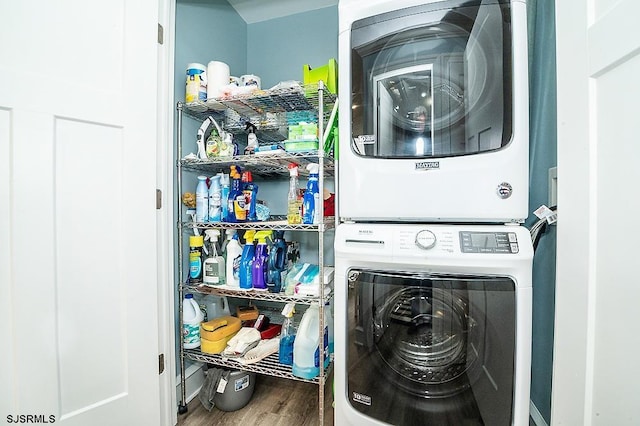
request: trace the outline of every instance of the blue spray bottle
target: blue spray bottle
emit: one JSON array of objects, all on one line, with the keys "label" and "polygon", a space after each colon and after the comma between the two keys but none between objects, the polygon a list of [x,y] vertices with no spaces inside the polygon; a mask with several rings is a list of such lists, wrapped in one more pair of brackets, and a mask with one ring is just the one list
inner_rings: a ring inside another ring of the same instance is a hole
[{"label": "blue spray bottle", "polygon": [[320,202],[319,185],[318,181],[319,177],[319,164],[312,163],[307,165],[307,170],[310,172],[305,193],[303,197],[303,216],[302,220],[303,224],[318,224],[319,222],[321,205]]},{"label": "blue spray bottle", "polygon": [[273,231],[259,231],[255,236],[258,241],[258,243],[256,247],[251,269],[252,269],[252,285],[254,289],[261,290],[267,290],[267,273],[268,269],[267,265],[268,257],[268,251],[267,240],[271,235]]},{"label": "blue spray bottle", "polygon": [[247,230],[244,235],[245,242],[240,260],[239,275],[239,283],[240,289],[248,290],[251,289],[253,285],[252,280],[252,265],[255,254],[254,238],[256,231],[252,230]]},{"label": "blue spray bottle", "polygon": [[246,221],[258,221],[256,210],[256,206],[258,189],[258,185],[253,182],[252,175],[250,171],[246,171],[242,173],[242,177],[243,193],[245,197],[245,201]]},{"label": "blue spray bottle", "polygon": [[268,266],[267,285],[269,292],[279,293],[282,289],[282,275],[286,268],[286,254],[287,250],[286,243],[284,239],[284,231],[279,230],[275,232],[274,241],[269,251]]},{"label": "blue spray bottle", "polygon": [[221,221],[228,221],[228,201],[230,192],[229,175],[221,172],[216,175],[220,176],[221,192]]}]

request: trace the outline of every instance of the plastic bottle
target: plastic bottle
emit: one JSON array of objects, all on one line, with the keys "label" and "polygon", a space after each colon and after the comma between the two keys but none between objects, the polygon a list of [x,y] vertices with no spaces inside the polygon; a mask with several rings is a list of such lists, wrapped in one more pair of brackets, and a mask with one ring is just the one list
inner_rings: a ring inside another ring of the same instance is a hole
[{"label": "plastic bottle", "polygon": [[204,239],[202,235],[193,235],[189,237],[189,283],[203,283],[203,256],[202,251]]},{"label": "plastic bottle", "polygon": [[207,177],[205,176],[198,176],[198,183],[196,187],[196,222],[201,223],[208,221],[208,189],[206,181]]},{"label": "plastic bottle", "polygon": [[222,220],[222,216],[221,201],[222,197],[221,192],[220,175],[215,175],[210,178],[210,185],[208,191],[208,222],[219,222]]},{"label": "plastic bottle", "polygon": [[204,315],[199,306],[195,301],[192,294],[185,294],[183,301],[183,343],[185,349],[193,349],[199,347],[201,342],[200,339],[200,324],[204,319]]},{"label": "plastic bottle", "polygon": [[258,142],[256,134],[256,130],[257,130],[256,126],[249,122],[247,122],[245,131],[249,132],[248,133],[247,141],[247,145],[244,152],[245,155],[254,154],[256,149],[258,146]]},{"label": "plastic bottle", "polygon": [[328,344],[329,354],[334,354],[334,329],[333,310],[330,301],[327,301],[325,304],[324,320],[328,330]]},{"label": "plastic bottle", "polygon": [[254,183],[252,179],[252,175],[250,171],[244,171],[242,175],[243,193],[245,197],[245,201],[246,221],[257,221],[256,204],[257,199],[258,185]]},{"label": "plastic bottle", "polygon": [[274,241],[269,250],[269,256],[267,264],[268,273],[267,274],[267,286],[270,292],[279,293],[282,289],[282,275],[286,269],[286,250],[287,252],[286,242],[284,239],[284,231],[280,230],[275,231]]},{"label": "plastic bottle", "polygon": [[268,255],[267,238],[271,236],[272,231],[260,231],[255,234],[255,237],[258,241],[255,251],[251,268],[252,270],[251,274],[252,286],[254,289],[261,290],[267,290]]},{"label": "plastic bottle", "polygon": [[296,330],[293,321],[293,315],[295,312],[295,306],[292,302],[285,305],[285,306],[281,314],[285,316],[281,330],[279,346],[279,363],[286,365],[293,365],[293,350],[296,334]]},{"label": "plastic bottle", "polygon": [[241,256],[243,250],[239,242],[238,236],[233,229],[227,231],[226,260],[226,283],[228,287],[239,288],[239,272]]},{"label": "plastic bottle", "polygon": [[320,215],[320,198],[318,181],[319,173],[319,164],[312,163],[307,165],[307,169],[310,173],[303,199],[303,215],[302,220],[303,224],[318,224]]},{"label": "plastic bottle", "polygon": [[245,200],[245,196],[242,190],[241,176],[236,166],[232,164],[231,168],[230,177],[232,180],[232,185],[228,201],[228,206],[229,210],[228,214],[229,222],[244,222],[246,219]]},{"label": "plastic bottle", "polygon": [[244,233],[245,242],[241,257],[239,269],[239,288],[245,290],[252,289],[252,264],[255,253],[254,238],[255,234],[255,230],[249,230]]},{"label": "plastic bottle", "polygon": [[203,281],[205,284],[216,285],[221,285],[225,283],[225,262],[223,257],[218,253],[217,242],[220,235],[220,231],[216,229],[207,229],[205,232],[205,240],[210,242],[209,256],[204,260],[203,267]]},{"label": "plastic bottle", "polygon": [[289,224],[298,224],[302,223],[302,203],[298,196],[298,165],[294,163],[290,163],[288,166],[290,175],[290,182],[288,195],[288,199],[287,220]]},{"label": "plastic bottle", "polygon": [[[319,329],[319,309],[318,305],[311,305],[303,316],[294,341],[292,375],[306,379],[312,379],[318,376],[320,367],[319,356],[319,346],[320,342]],[[329,364],[328,330],[327,325],[325,324],[323,336],[324,354],[324,360],[323,365],[325,369]]]},{"label": "plastic bottle", "polygon": [[220,176],[221,190],[221,221],[227,221],[228,217],[228,201],[230,192],[229,175],[221,172],[217,174]]}]

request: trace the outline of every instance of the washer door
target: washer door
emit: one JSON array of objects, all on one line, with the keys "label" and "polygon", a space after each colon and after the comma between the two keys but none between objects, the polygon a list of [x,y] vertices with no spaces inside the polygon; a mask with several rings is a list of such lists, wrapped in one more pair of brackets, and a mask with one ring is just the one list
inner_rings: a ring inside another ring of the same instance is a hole
[{"label": "washer door", "polygon": [[511,425],[513,396],[515,340],[515,285],[511,279],[488,277],[451,277],[378,271],[351,270],[349,274],[347,381],[351,405],[360,412],[379,420],[393,424],[449,425],[470,424]]}]

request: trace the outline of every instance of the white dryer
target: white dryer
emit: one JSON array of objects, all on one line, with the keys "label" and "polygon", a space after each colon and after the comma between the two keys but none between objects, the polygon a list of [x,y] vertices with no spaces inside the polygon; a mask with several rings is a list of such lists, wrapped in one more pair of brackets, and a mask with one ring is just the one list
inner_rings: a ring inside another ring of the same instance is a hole
[{"label": "white dryer", "polygon": [[340,224],[336,230],[335,313],[335,425],[385,425],[457,426],[461,425],[524,426],[529,424],[529,403],[532,297],[531,276],[533,249],[528,231],[520,226],[491,225],[395,224]]},{"label": "white dryer", "polygon": [[339,159],[338,172],[339,216],[346,221],[443,222],[472,222],[495,223],[522,222],[528,215],[528,166],[529,162],[527,21],[525,0],[339,0],[339,97],[341,112],[339,119]]}]

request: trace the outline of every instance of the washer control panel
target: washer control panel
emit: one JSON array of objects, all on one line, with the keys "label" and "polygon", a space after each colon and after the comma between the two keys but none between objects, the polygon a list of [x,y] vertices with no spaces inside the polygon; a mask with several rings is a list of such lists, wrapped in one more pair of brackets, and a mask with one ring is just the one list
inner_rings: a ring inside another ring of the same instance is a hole
[{"label": "washer control panel", "polygon": [[515,232],[483,232],[461,231],[459,234],[461,251],[464,253],[486,253],[509,254],[515,254],[519,252],[517,237]]},{"label": "washer control panel", "polygon": [[415,243],[419,248],[424,249],[432,249],[435,245],[437,240],[436,236],[432,231],[428,230],[420,230],[416,235],[415,239]]}]

